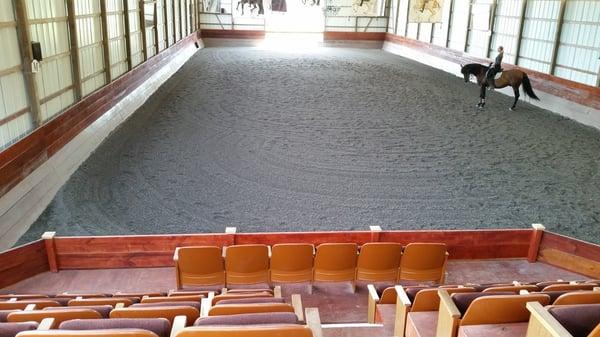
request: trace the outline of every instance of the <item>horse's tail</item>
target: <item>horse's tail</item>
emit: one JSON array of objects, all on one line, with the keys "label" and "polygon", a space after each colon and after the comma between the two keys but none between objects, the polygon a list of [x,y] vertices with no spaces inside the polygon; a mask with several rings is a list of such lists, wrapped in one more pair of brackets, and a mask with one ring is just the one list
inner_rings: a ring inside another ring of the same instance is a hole
[{"label": "horse's tail", "polygon": [[539,99],[534,92],[527,74],[525,74],[523,75],[523,79],[522,81],[524,90],[527,95],[532,98],[536,100],[540,100]]}]

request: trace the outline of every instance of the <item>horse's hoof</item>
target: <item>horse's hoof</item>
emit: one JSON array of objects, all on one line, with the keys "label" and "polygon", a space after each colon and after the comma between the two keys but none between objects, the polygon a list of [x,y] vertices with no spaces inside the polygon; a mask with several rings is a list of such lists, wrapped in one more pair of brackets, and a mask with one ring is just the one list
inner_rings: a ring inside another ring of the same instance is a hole
[{"label": "horse's hoof", "polygon": [[509,108],[510,111],[515,111],[515,108],[511,108],[513,107]]}]

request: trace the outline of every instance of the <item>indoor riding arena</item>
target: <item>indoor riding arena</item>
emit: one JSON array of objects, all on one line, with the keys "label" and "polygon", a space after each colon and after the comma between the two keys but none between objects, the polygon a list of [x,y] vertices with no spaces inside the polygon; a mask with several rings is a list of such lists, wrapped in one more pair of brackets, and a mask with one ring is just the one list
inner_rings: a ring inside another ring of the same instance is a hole
[{"label": "indoor riding arena", "polygon": [[600,337],[600,0],[187,0],[0,0],[0,229],[0,337],[361,337],[474,337]]}]

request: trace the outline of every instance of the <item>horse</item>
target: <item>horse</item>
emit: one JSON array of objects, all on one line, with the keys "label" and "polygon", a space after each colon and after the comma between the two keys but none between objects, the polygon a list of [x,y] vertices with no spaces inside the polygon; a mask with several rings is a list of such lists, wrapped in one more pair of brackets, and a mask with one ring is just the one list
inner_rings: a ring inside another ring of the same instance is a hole
[{"label": "horse", "polygon": [[[509,70],[504,70],[499,79],[494,80],[494,86],[497,88],[503,88],[509,86],[513,88],[515,98],[512,106],[509,110],[514,111],[518,100],[520,96],[519,88],[523,83],[523,88],[526,95],[536,100],[539,100],[533,90],[529,79],[526,73],[517,69],[511,69]],[[474,63],[461,66],[461,73],[463,74],[465,82],[469,82],[471,74],[477,78],[477,82],[480,87],[480,101],[477,105],[478,108],[483,109],[485,105],[485,100],[486,88],[488,85],[486,75],[490,67],[475,63]]]},{"label": "horse", "polygon": [[257,7],[258,5],[259,10],[258,14],[264,14],[264,10],[262,2],[262,0],[239,0],[236,8],[236,12],[239,8],[240,4],[242,5],[242,17],[244,14],[244,8],[245,4],[249,4],[251,12],[252,13]]}]

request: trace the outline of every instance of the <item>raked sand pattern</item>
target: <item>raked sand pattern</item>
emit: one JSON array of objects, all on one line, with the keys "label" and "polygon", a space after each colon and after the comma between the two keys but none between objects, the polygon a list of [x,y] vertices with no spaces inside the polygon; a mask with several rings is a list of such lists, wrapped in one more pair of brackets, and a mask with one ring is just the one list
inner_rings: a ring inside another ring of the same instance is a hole
[{"label": "raked sand pattern", "polygon": [[377,50],[328,48],[298,54],[248,48],[208,48],[200,51],[171,79],[152,98],[98,148],[71,178],[20,242],[37,239],[45,230],[56,230],[59,235],[87,235],[222,232],[225,226],[237,226],[239,231],[366,230],[370,224],[393,229],[528,228],[531,223],[543,223],[549,230],[600,243],[600,132],[520,101],[517,112],[507,111],[513,98],[491,92],[485,112],[474,109],[479,89],[447,73]]}]

